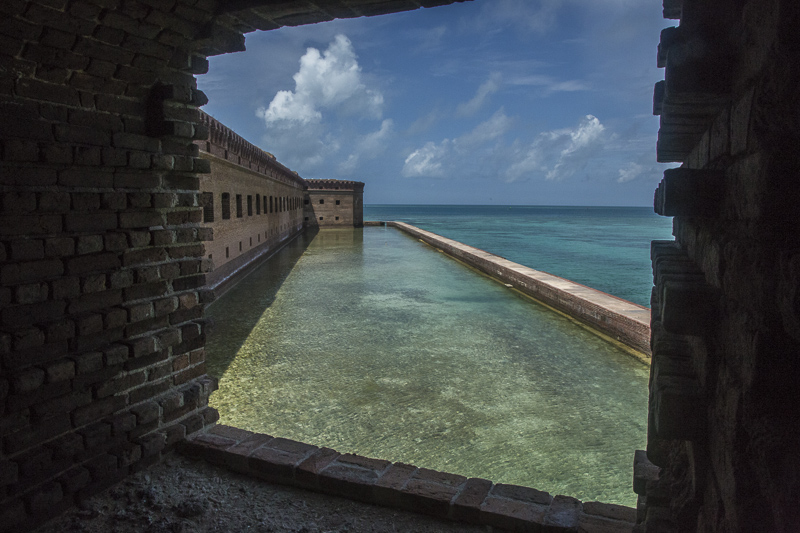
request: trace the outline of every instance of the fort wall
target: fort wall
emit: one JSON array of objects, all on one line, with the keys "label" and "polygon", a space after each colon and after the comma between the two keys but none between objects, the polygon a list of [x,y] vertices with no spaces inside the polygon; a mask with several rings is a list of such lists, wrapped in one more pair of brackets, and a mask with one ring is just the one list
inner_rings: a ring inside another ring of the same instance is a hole
[{"label": "fort wall", "polygon": [[363,227],[363,197],[364,183],[352,181],[332,180],[306,180],[307,188],[306,199],[304,209],[304,217],[306,225],[310,227]]},{"label": "fort wall", "polygon": [[619,298],[553,275],[529,268],[484,251],[401,222],[385,222],[389,226],[397,228],[415,237],[493,278],[510,285],[521,292],[578,320],[609,337],[635,350],[642,360],[649,361],[650,347],[650,310]]},{"label": "fort wall", "polygon": [[211,171],[200,178],[200,203],[203,208],[202,227],[212,230],[212,240],[206,243],[206,257],[213,266],[207,277],[207,288],[214,291],[216,298],[240,278],[304,228],[303,211],[305,180],[275,160],[274,156],[249,143],[208,115],[201,113],[201,120],[210,130],[209,140],[196,143],[200,146],[200,157],[209,162]]}]

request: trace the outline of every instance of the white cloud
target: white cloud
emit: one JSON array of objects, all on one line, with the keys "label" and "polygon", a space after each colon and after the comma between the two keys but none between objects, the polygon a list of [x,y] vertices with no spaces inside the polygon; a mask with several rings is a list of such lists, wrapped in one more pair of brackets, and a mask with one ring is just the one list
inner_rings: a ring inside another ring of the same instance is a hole
[{"label": "white cloud", "polygon": [[488,96],[498,91],[500,87],[500,75],[497,73],[492,73],[489,79],[482,84],[478,89],[474,97],[470,100],[459,105],[456,112],[457,116],[472,116],[482,107]]},{"label": "white cloud", "polygon": [[518,142],[514,147],[514,156],[515,162],[510,165],[506,173],[506,178],[510,182],[529,176],[544,173],[545,179],[558,181],[567,178],[584,169],[591,158],[595,156],[605,142],[604,127],[596,117],[588,114],[575,128],[554,130],[540,133],[529,147],[521,147]]},{"label": "white cloud", "polygon": [[637,163],[631,162],[624,167],[619,170],[619,176],[616,181],[619,183],[623,183],[631,181],[636,179],[640,177],[645,169],[643,165]]},{"label": "white cloud", "polygon": [[421,148],[414,151],[405,159],[404,166],[401,172],[404,177],[441,177],[444,175],[443,160],[450,150],[451,140],[446,139],[438,145],[432,142],[428,142]]},{"label": "white cloud", "polygon": [[385,150],[387,141],[391,134],[393,129],[393,121],[390,119],[385,119],[378,130],[370,133],[364,136],[355,143],[355,149],[344,162],[339,165],[338,171],[340,175],[349,175],[353,173],[361,160],[375,159]]},{"label": "white cloud", "polygon": [[336,168],[335,157],[346,149],[351,154],[339,167],[339,171],[346,174],[353,173],[362,159],[369,158],[370,151],[375,152],[380,140],[391,131],[392,121],[384,121],[378,131],[359,138],[356,127],[351,119],[380,119],[383,111],[383,97],[380,91],[366,85],[351,41],[345,35],[337,34],[324,52],[310,46],[301,57],[298,71],[293,76],[295,87],[293,91],[281,90],[277,92],[268,106],[257,108],[256,115],[263,120],[267,130],[262,140],[262,146],[276,155],[280,161],[302,173],[324,171],[329,172],[331,167]]},{"label": "white cloud", "polygon": [[304,124],[321,121],[322,117],[322,109],[330,109],[345,114],[359,114],[372,118],[380,118],[382,113],[383,99],[381,92],[366,87],[361,78],[361,70],[351,42],[345,35],[338,34],[322,54],[317,48],[309,48],[301,58],[299,71],[293,76],[295,83],[295,91],[282,90],[277,93],[267,108],[262,107],[257,110],[257,115],[265,121],[268,126],[290,126],[295,123]]},{"label": "white cloud", "polygon": [[[440,143],[428,142],[422,147],[412,152],[406,159],[401,174],[406,177],[449,177],[461,172],[463,161],[470,159],[477,159],[476,153],[486,154],[485,160],[492,158],[486,152],[497,148],[496,155],[502,152],[502,147],[496,144],[509,129],[513,121],[505,113],[502,107],[489,119],[477,125],[474,129],[455,139],[445,139]],[[478,166],[479,161],[474,161],[473,169]]]}]

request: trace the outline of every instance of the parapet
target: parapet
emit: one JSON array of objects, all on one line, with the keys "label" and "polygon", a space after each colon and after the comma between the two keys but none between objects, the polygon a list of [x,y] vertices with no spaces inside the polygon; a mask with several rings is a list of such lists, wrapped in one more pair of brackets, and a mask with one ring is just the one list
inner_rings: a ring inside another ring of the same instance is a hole
[{"label": "parapet", "polygon": [[308,190],[330,190],[351,191],[355,193],[363,193],[365,183],[356,181],[337,180],[329,179],[308,179],[310,180],[305,180]]},{"label": "parapet", "polygon": [[201,111],[199,123],[208,128],[209,133],[207,141],[195,141],[200,150],[248,169],[285,183],[304,186],[306,181],[293,171],[276,160],[275,156],[250,143],[223,124],[209,115]]}]

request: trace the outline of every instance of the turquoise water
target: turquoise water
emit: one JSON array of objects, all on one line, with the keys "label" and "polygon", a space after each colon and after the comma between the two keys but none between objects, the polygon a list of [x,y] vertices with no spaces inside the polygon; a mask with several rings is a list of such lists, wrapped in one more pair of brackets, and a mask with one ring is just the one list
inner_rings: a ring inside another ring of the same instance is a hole
[{"label": "turquoise water", "polygon": [[207,343],[208,372],[220,378],[220,387],[210,400],[226,424],[369,456],[575,496],[583,499],[635,505],[635,496],[631,489],[633,451],[645,445],[648,368],[595,335],[393,228],[372,227],[361,230],[326,230],[297,239],[208,309],[217,324]]},{"label": "turquoise water", "polygon": [[364,211],[365,220],[399,220],[498,255],[529,267],[563,277],[649,308],[652,277],[649,249],[651,240],[672,239],[672,219],[655,215],[652,208],[622,207],[487,206],[366,205]]}]

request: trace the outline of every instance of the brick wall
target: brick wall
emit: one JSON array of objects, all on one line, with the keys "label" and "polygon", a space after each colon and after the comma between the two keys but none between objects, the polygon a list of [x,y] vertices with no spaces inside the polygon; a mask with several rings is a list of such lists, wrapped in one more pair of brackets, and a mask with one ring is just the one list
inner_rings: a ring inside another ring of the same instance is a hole
[{"label": "brick wall", "polygon": [[203,258],[210,233],[200,226],[202,211],[198,203],[198,174],[208,169],[192,141],[207,134],[198,122],[197,106],[206,103],[192,76],[208,67],[204,56],[193,54],[193,40],[211,16],[213,5],[207,2],[101,1],[57,1],[23,2],[12,0],[0,3],[0,263],[0,530],[22,530],[64,509],[75,501],[153,462],[180,439],[216,421],[216,413],[205,406],[215,384],[204,375],[203,288],[210,263]]},{"label": "brick wall", "polygon": [[363,195],[364,183],[360,182],[335,180],[307,180],[307,190],[305,200],[304,216],[306,225],[320,227],[334,226],[347,227],[363,227]]},{"label": "brick wall", "polygon": [[800,402],[800,247],[800,213],[796,202],[800,195],[800,170],[797,85],[800,80],[800,9],[797,2],[782,0],[723,2],[712,1],[684,2],[664,0],[664,16],[680,19],[680,25],[662,32],[658,63],[666,68],[666,80],[656,86],[655,112],[661,115],[658,159],[684,163],[679,169],[667,171],[654,199],[657,213],[674,217],[674,242],[653,243],[654,290],[652,305],[652,364],[647,457],[660,468],[650,469],[649,481],[636,485],[642,501],[641,531],[796,531],[800,518],[800,461],[796,452],[800,444],[800,420],[795,411]]},{"label": "brick wall", "polygon": [[303,201],[306,181],[275,160],[274,156],[254,146],[214,119],[203,113],[201,121],[209,127],[210,135],[208,141],[198,141],[202,158],[210,163],[211,172],[200,178],[201,203],[205,203],[203,226],[213,231],[213,239],[206,244],[206,258],[212,262],[214,268],[208,275],[208,287],[214,290],[217,297],[243,274],[303,229]]},{"label": "brick wall", "polygon": [[[193,76],[208,71],[207,56],[244,50],[244,33],[338,18],[379,14],[447,3],[440,0],[406,1],[284,2],[276,9],[272,2],[224,3],[211,0],[6,0],[0,2],[0,313],[0,531],[29,529],[84,497],[152,463],[177,442],[215,422],[217,415],[206,403],[215,383],[205,376],[204,353],[208,273],[219,253],[209,244],[213,231],[205,224],[199,177],[210,171],[213,157],[232,162],[224,153],[200,158],[196,141],[208,138],[209,124],[202,122],[198,108],[207,102]],[[298,202],[297,183],[279,177],[272,194],[248,177],[246,187],[230,194],[278,196]],[[295,231],[299,208],[290,215],[285,210],[263,230]],[[264,159],[234,138],[235,164]],[[251,237],[240,232],[235,241]]]}]

